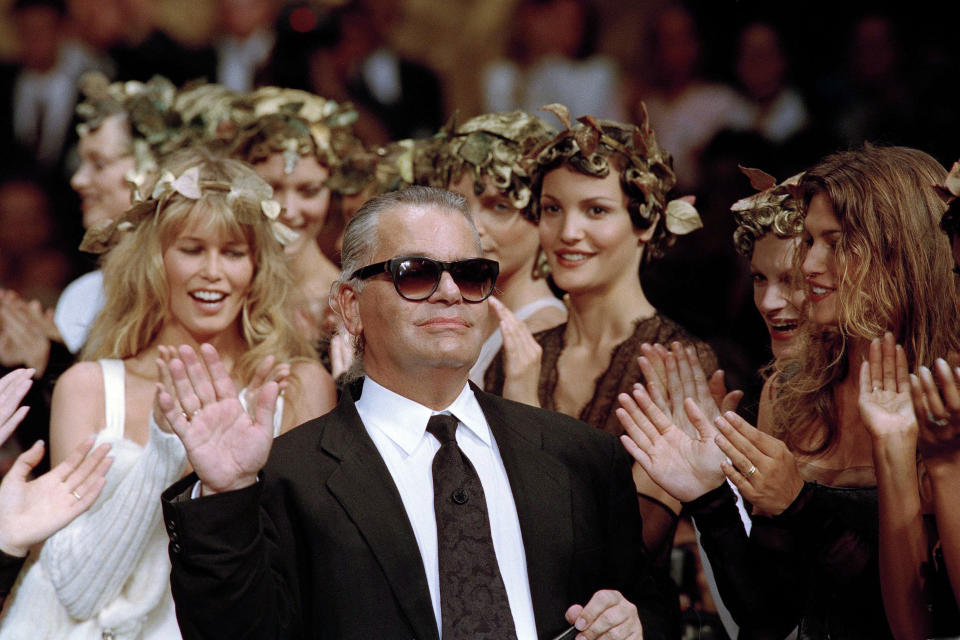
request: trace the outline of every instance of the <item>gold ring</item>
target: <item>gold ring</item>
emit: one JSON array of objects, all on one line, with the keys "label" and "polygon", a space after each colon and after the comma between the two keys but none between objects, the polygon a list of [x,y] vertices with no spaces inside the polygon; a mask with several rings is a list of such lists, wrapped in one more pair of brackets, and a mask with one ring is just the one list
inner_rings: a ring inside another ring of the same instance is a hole
[{"label": "gold ring", "polygon": [[744,474],[746,478],[751,478],[757,471],[757,470],[756,466],[751,464],[751,466]]},{"label": "gold ring", "polygon": [[79,501],[82,500],[82,497],[78,494],[76,490],[74,490],[70,493]]}]

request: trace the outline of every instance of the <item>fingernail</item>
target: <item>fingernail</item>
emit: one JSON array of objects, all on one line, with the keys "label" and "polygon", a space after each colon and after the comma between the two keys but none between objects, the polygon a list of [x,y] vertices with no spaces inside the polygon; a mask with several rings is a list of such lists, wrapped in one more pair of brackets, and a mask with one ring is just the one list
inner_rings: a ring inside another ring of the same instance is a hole
[{"label": "fingernail", "polygon": [[578,618],[574,626],[580,631],[584,630],[587,626],[587,622],[584,618],[580,617],[582,618]]}]

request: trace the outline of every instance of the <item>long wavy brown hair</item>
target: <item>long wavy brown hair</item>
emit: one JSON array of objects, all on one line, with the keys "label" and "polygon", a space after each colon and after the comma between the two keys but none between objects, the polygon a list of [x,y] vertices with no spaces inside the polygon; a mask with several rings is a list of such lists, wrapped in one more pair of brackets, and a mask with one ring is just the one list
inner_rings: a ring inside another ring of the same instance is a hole
[{"label": "long wavy brown hair", "polygon": [[[931,187],[942,182],[947,172],[925,152],[903,147],[879,147],[867,145],[863,149],[830,155],[806,173],[800,183],[804,213],[816,194],[828,197],[842,230],[836,250],[838,277],[838,325],[831,328],[804,322],[797,358],[777,363],[777,395],[773,408],[773,432],[793,449],[813,456],[825,452],[837,441],[839,427],[834,389],[859,363],[848,362],[852,341],[877,339],[890,330],[904,347],[910,369],[960,351],[955,309],[953,263],[949,241],[937,226],[946,207]],[[798,270],[806,255],[807,244],[803,242],[795,258]]]},{"label": "long wavy brown hair", "polygon": [[[236,360],[234,375],[244,383],[250,381],[258,364],[268,355],[273,355],[279,362],[301,360],[311,357],[311,348],[297,333],[289,319],[288,296],[292,280],[280,243],[274,236],[268,218],[261,212],[261,202],[250,197],[250,189],[233,194],[227,189],[203,188],[200,199],[191,199],[176,193],[134,226],[107,255],[103,264],[106,304],[96,320],[81,356],[85,360],[133,357],[151,345],[169,317],[168,288],[162,255],[185,227],[191,217],[202,216],[212,226],[231,235],[244,238],[250,247],[255,269],[238,321],[248,349]],[[160,167],[178,177],[192,167],[200,167],[200,179],[205,184],[262,186],[269,195],[269,188],[250,167],[236,160],[218,158],[199,148],[191,148],[172,154]]]}]

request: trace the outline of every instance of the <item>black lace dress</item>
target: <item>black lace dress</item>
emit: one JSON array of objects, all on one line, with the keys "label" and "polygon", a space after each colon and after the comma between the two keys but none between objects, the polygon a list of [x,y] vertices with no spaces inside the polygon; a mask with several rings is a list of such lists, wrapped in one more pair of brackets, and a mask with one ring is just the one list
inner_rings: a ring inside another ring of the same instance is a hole
[{"label": "black lace dress", "polygon": [[[674,341],[695,347],[702,366],[708,377],[717,369],[717,359],[709,345],[693,336],[669,318],[658,314],[651,317],[637,320],[633,334],[616,346],[611,355],[607,368],[593,383],[595,392],[576,418],[618,437],[625,432],[614,412],[618,406],[617,397],[620,393],[630,393],[635,382],[645,383],[637,361],[643,343],[670,345]],[[670,508],[650,496],[637,494],[644,520],[645,539],[661,541],[648,549],[656,567],[665,570],[668,564],[677,517]],[[556,411],[554,396],[559,377],[557,364],[564,347],[565,323],[533,335],[542,348],[541,368],[538,388],[540,407]],[[504,387],[503,354],[502,348],[487,369],[484,388],[489,392],[500,395]]]},{"label": "black lace dress", "polygon": [[[893,638],[884,613],[879,574],[878,499],[876,486],[838,487],[807,481],[797,499],[783,513],[774,517],[753,517],[752,530],[748,539],[736,510],[734,493],[724,484],[685,506],[696,521],[723,600],[740,627],[740,640],[766,639],[781,640],[796,626],[799,640],[880,640]],[[933,620],[932,630],[935,637],[958,634],[957,613],[941,562],[930,566],[928,601]]]}]

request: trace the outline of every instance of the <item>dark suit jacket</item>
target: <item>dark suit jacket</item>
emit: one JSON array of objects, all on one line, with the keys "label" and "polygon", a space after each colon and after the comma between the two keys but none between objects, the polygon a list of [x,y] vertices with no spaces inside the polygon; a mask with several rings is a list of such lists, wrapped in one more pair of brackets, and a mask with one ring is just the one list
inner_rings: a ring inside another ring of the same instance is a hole
[{"label": "dark suit jacket", "polygon": [[[185,640],[197,638],[383,639],[402,638],[437,639],[438,634],[421,556],[397,488],[360,419],[350,394],[345,391],[337,409],[276,439],[259,483],[243,490],[191,500],[182,497],[196,481],[194,474],[172,486],[163,495],[164,516],[170,538],[171,580],[177,615]],[[540,637],[550,639],[568,626],[562,615],[571,603],[585,603],[597,589],[617,589],[638,606],[647,639],[672,637],[676,598],[670,587],[652,575],[641,537],[641,524],[628,456],[616,439],[574,419],[475,391],[499,447],[515,499],[524,543],[534,612]]]}]

